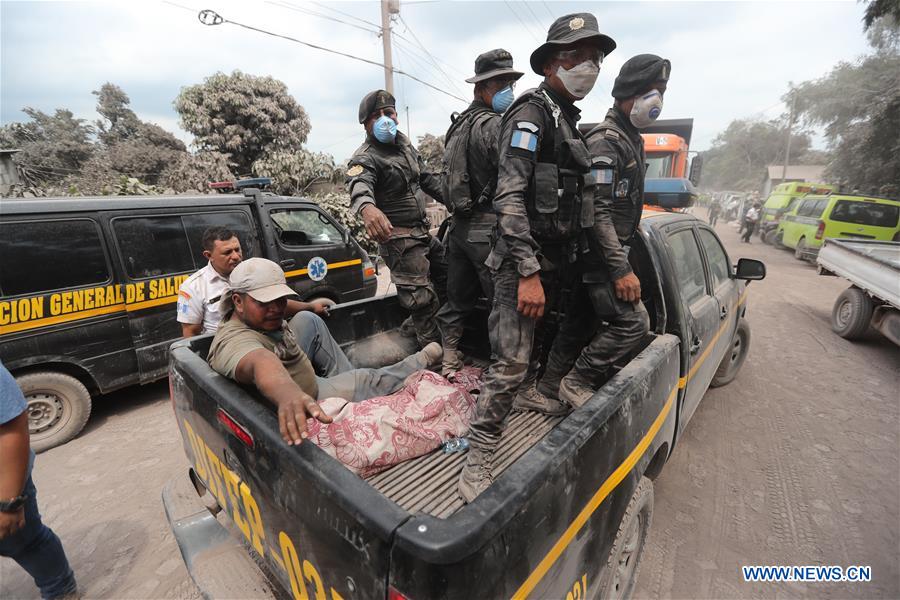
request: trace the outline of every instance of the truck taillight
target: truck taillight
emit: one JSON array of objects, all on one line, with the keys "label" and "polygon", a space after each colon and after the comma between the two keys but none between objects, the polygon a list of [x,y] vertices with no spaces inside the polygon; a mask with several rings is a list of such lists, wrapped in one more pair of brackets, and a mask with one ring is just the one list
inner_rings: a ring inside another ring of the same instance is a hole
[{"label": "truck taillight", "polygon": [[363,275],[364,279],[368,279],[376,277],[376,270],[375,266],[372,261],[367,259],[362,263]]},{"label": "truck taillight", "polygon": [[815,239],[820,240],[821,240],[824,234],[825,226],[825,222],[821,220],[818,223],[818,227],[815,235]]},{"label": "truck taillight", "polygon": [[222,424],[236,437],[249,448],[253,449],[255,445],[254,439],[247,429],[241,425],[228,413],[224,409],[220,408],[217,411],[217,420]]},{"label": "truck taillight", "polygon": [[409,598],[400,592],[395,588],[393,586],[389,586],[387,596],[387,600],[410,600]]}]

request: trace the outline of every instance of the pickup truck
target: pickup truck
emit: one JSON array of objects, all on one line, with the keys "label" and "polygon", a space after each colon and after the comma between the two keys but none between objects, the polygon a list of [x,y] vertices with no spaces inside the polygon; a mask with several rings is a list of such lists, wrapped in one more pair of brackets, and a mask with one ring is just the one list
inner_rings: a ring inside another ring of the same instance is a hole
[{"label": "pickup truck", "polygon": [[852,285],[838,296],[832,311],[832,328],[840,336],[851,340],[860,338],[867,332],[870,326],[878,330],[893,343],[900,345],[900,257],[900,242],[866,240],[826,239],[817,257],[817,270],[820,275],[839,276],[849,281]]},{"label": "pickup truck", "polygon": [[[191,468],[171,480],[162,493],[166,513],[191,575],[206,597],[254,597],[287,595],[299,599],[553,598],[573,600],[631,594],[650,524],[653,505],[653,480],[660,472],[709,386],[724,385],[736,376],[749,351],[750,331],[746,316],[747,281],[765,278],[764,264],[743,258],[733,267],[714,231],[690,214],[647,211],[631,247],[631,257],[651,319],[651,334],[589,402],[563,418],[528,412],[512,413],[494,463],[495,483],[471,504],[464,504],[455,487],[465,455],[438,450],[363,480],[310,442],[288,447],[280,437],[274,408],[256,393],[213,372],[204,360],[211,341],[208,336],[178,342],[170,349],[170,389],[175,416]],[[414,349],[398,330],[404,315],[394,296],[345,303],[334,308],[328,325],[355,365],[387,364]],[[486,365],[490,355],[483,310],[473,316],[462,347],[476,361]]]}]

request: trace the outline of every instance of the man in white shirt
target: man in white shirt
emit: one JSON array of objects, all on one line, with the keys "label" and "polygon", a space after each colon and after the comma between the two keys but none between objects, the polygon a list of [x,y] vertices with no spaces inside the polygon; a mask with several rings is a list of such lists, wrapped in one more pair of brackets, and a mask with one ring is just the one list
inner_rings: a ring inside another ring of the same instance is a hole
[{"label": "man in white shirt", "polygon": [[750,243],[750,239],[754,231],[759,220],[761,205],[759,202],[755,202],[747,212],[744,219],[744,227],[743,231],[742,242]]},{"label": "man in white shirt", "polygon": [[[181,325],[183,337],[215,333],[220,324],[219,299],[228,286],[230,274],[242,260],[242,250],[239,239],[234,232],[224,227],[216,226],[205,230],[202,238],[203,254],[210,262],[182,283],[179,289],[177,305],[177,320]],[[321,316],[328,316],[328,305],[322,302],[310,303],[289,299],[286,311],[286,316],[301,348],[309,356],[318,375],[330,376],[350,370],[353,366],[331,335]]]}]

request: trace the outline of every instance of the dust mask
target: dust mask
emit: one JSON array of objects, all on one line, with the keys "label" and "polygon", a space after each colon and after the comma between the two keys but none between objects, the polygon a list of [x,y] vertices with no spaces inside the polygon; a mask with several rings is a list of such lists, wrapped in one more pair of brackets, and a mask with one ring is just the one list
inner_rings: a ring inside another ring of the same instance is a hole
[{"label": "dust mask", "polygon": [[381,143],[393,143],[396,137],[398,128],[397,123],[392,119],[385,115],[381,115],[375,122],[372,129],[374,137]]},{"label": "dust mask", "polygon": [[589,59],[568,70],[559,65],[556,73],[567,91],[577,99],[582,99],[590,92],[594,85],[599,74],[599,66]]},{"label": "dust mask", "polygon": [[630,121],[638,129],[646,127],[652,124],[660,116],[663,106],[663,98],[658,90],[653,90],[635,99],[630,115]]}]

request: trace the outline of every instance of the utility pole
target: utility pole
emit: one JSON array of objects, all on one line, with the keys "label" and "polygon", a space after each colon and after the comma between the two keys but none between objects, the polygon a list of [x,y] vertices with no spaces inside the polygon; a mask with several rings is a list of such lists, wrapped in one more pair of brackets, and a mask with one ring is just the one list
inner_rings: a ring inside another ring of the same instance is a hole
[{"label": "utility pole", "polygon": [[791,103],[790,106],[789,121],[787,129],[787,133],[786,148],[783,168],[781,182],[784,183],[786,178],[786,173],[790,158],[790,153],[792,133],[792,126],[794,121],[795,111],[796,92],[791,81],[790,86]]},{"label": "utility pole", "polygon": [[390,94],[394,94],[392,57],[391,36],[391,14],[399,14],[399,0],[381,0],[381,15],[383,50],[384,56],[385,88]]}]

